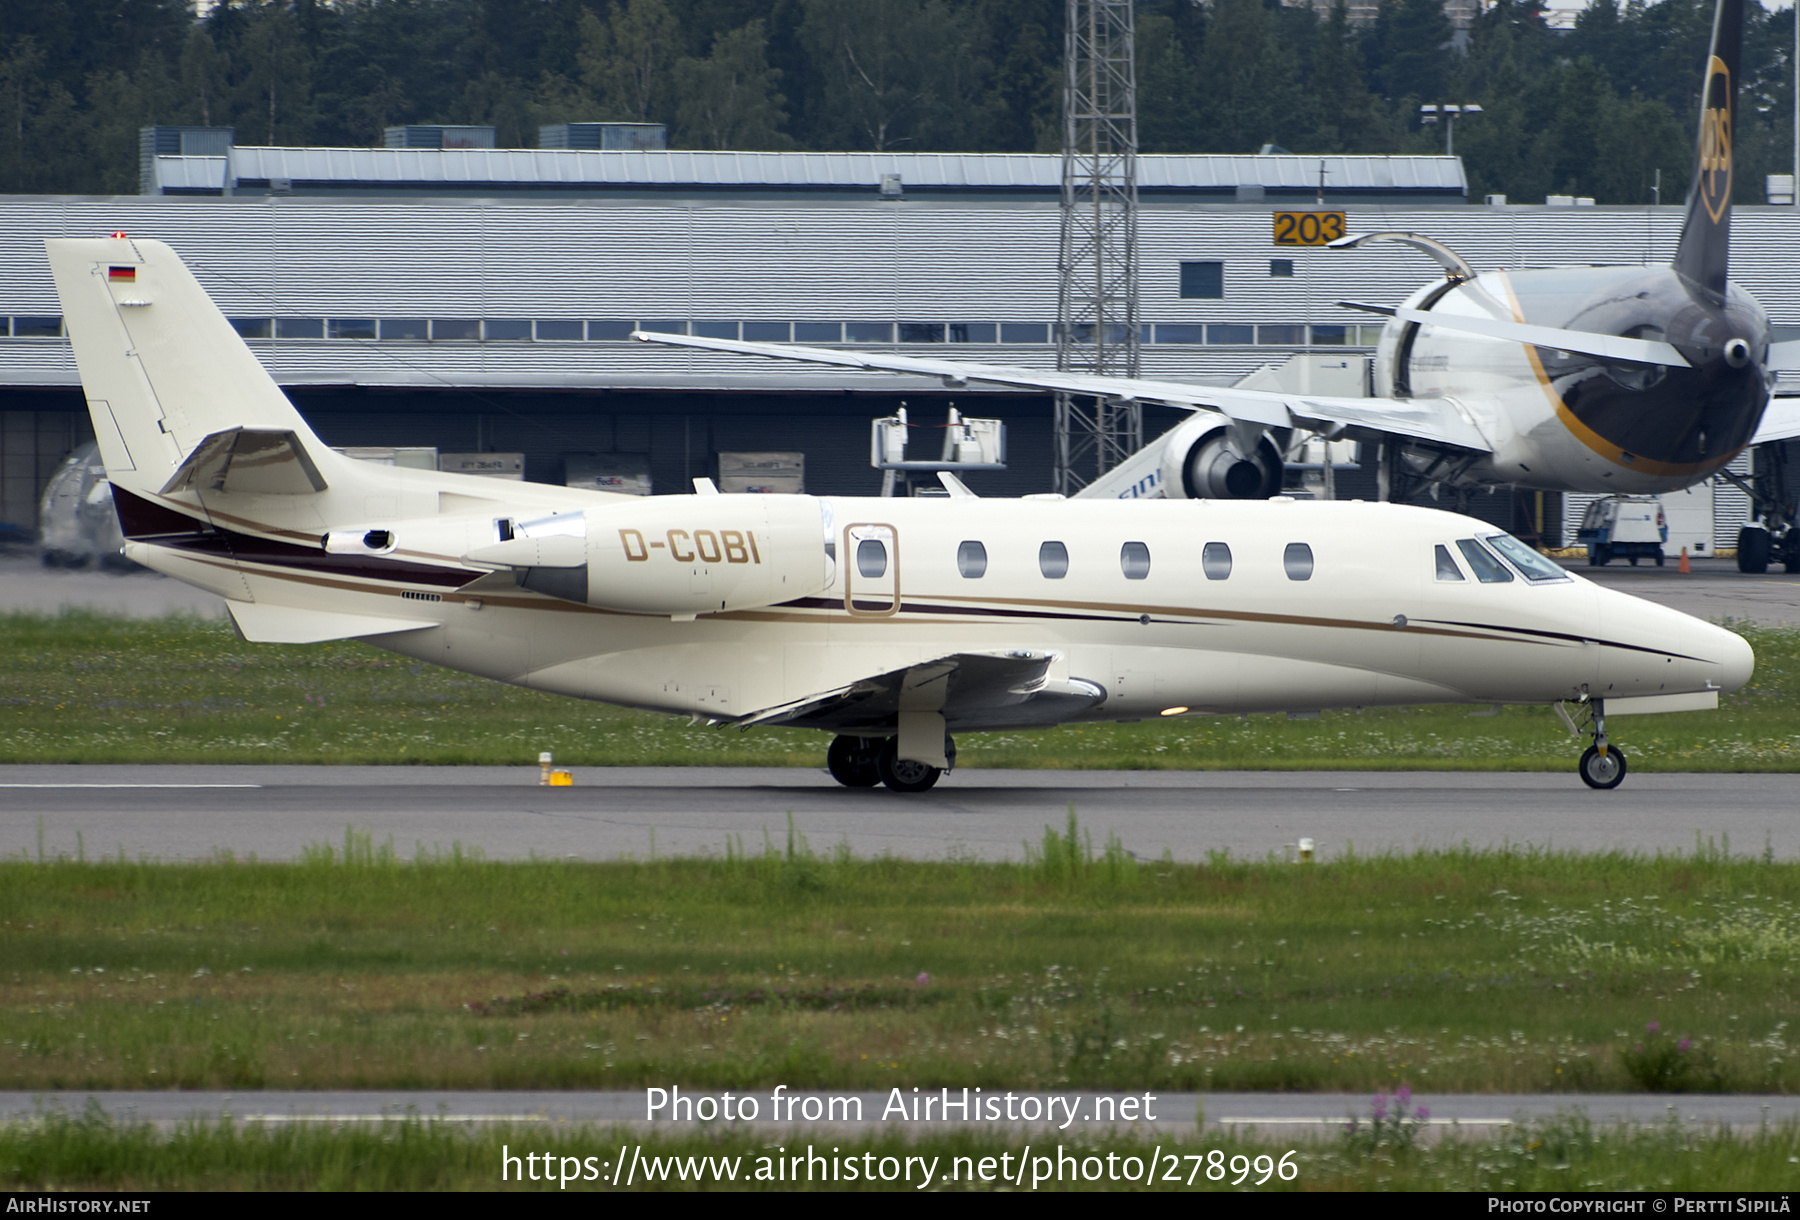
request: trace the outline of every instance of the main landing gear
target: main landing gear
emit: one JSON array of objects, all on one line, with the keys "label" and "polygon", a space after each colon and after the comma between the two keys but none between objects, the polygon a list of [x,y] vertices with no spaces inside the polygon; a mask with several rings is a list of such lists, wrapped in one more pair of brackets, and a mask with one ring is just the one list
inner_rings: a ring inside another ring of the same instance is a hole
[{"label": "main landing gear", "polygon": [[[899,759],[897,755],[898,738],[869,738],[841,735],[833,740],[827,754],[827,767],[833,778],[848,788],[870,788],[879,783],[896,792],[914,793],[929,790],[947,770],[912,760]],[[954,740],[945,736],[945,755],[953,770],[955,759]]]},{"label": "main landing gear", "polygon": [[1604,700],[1591,700],[1587,705],[1590,717],[1581,730],[1593,736],[1593,744],[1582,754],[1578,764],[1578,771],[1583,781],[1592,788],[1609,790],[1618,787],[1625,777],[1628,769],[1626,757],[1619,748],[1608,743],[1605,728]]}]

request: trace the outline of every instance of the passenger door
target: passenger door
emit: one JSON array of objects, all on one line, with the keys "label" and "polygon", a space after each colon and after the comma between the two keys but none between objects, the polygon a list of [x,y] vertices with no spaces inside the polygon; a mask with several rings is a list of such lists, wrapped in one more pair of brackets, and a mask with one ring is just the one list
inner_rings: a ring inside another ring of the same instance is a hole
[{"label": "passenger door", "polygon": [[900,608],[900,551],[896,527],[883,523],[855,523],[845,526],[843,537],[844,602],[846,611],[853,616],[870,617],[892,616]]}]

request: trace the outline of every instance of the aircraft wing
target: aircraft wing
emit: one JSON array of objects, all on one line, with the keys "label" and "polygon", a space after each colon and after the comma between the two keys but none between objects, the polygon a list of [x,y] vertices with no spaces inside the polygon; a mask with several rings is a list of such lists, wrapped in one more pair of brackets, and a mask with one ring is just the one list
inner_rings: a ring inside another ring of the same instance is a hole
[{"label": "aircraft wing", "polygon": [[1770,399],[1756,432],[1749,443],[1756,445],[1800,437],[1800,397],[1776,397]]},{"label": "aircraft wing", "polygon": [[1471,420],[1449,401],[1429,399],[1344,398],[1209,386],[1175,381],[1121,377],[770,343],[750,342],[638,331],[632,337],[647,342],[863,369],[939,377],[949,388],[959,388],[972,381],[1074,394],[1154,402],[1181,409],[1209,409],[1236,420],[1280,428],[1298,426],[1336,436],[1348,430],[1395,435],[1482,452],[1493,448]]},{"label": "aircraft wing", "polygon": [[890,732],[899,714],[910,711],[939,712],[950,729],[1056,724],[1105,700],[1104,688],[1082,680],[1056,680],[1048,673],[1058,654],[1040,650],[953,653],[902,668],[882,671],[804,699],[751,713],[735,721],[739,726],[784,725],[827,729],[851,733],[864,728],[872,736]]}]

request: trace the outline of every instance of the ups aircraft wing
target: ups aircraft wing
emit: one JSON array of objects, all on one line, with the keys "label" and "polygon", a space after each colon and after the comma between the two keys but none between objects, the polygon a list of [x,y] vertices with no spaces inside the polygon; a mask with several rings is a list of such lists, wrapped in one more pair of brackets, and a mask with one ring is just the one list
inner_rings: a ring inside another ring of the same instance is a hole
[{"label": "ups aircraft wing", "polygon": [[632,337],[646,342],[939,378],[952,388],[975,382],[1110,398],[1154,402],[1185,410],[1208,409],[1239,421],[1278,428],[1298,426],[1335,436],[1348,432],[1388,434],[1485,453],[1493,450],[1490,443],[1454,403],[1440,399],[1344,398],[1209,386],[1169,380],[1120,377],[778,344],[718,339],[638,331]]}]

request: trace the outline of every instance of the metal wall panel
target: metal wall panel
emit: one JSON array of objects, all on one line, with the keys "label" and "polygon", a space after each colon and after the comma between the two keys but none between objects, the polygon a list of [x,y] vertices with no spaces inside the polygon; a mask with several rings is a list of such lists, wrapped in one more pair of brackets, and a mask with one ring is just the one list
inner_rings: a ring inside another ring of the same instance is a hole
[{"label": "metal wall panel", "polygon": [[[0,198],[0,315],[53,314],[58,310],[40,243],[45,237],[100,235],[118,228],[174,244],[230,316],[567,318],[1049,322],[1055,313],[1057,210],[1048,204],[403,200],[292,198],[127,198]],[[1346,298],[1394,303],[1433,277],[1433,265],[1403,248],[1379,246],[1351,252],[1273,247],[1268,207],[1145,204],[1141,222],[1144,319],[1164,323],[1366,324],[1373,319],[1335,304]],[[868,376],[706,353],[681,353],[625,343],[397,343],[273,340],[253,345],[279,379],[428,385],[670,385],[670,379],[702,378],[709,388],[828,389],[869,384]],[[1679,231],[1680,209],[1477,207],[1441,209],[1349,208],[1351,228],[1427,231],[1457,249],[1478,268],[1666,260]],[[1735,278],[1762,301],[1778,324],[1800,325],[1800,277],[1794,274],[1800,217],[1794,208],[1751,208],[1737,210]],[[1226,381],[1286,355],[1285,349],[1146,344],[1146,372],[1160,376]],[[64,341],[0,339],[0,385],[70,385],[75,372]],[[1047,367],[1055,360],[1051,345],[947,345],[899,349]],[[1223,300],[1180,299],[1179,263],[1214,259],[1226,264]],[[1275,254],[1295,262],[1292,278],[1268,275]]]}]

